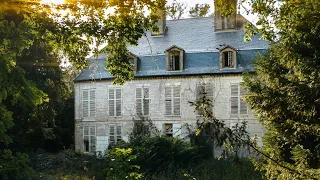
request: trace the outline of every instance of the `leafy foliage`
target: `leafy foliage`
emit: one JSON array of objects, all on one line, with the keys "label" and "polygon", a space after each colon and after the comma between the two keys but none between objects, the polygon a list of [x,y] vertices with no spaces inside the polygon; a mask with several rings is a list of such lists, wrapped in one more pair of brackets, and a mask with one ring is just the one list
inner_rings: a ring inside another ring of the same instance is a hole
[{"label": "leafy foliage", "polygon": [[123,148],[115,148],[110,151],[109,152],[109,163],[107,168],[106,169],[107,175],[107,179],[127,179],[131,180],[136,179],[140,179],[142,178],[142,174],[138,172],[140,168],[140,166],[136,165],[134,165],[134,160],[136,159],[136,155],[132,155],[132,149],[130,148],[125,149]]},{"label": "leafy foliage", "polygon": [[28,156],[25,154],[19,153],[13,154],[11,150],[5,149],[7,150],[4,150],[0,151],[0,179],[7,180],[11,180],[28,179],[34,176],[34,172],[32,168],[30,166]]},{"label": "leafy foliage", "polygon": [[281,3],[272,0],[264,3],[257,1],[253,1],[252,7],[254,12],[259,14],[259,19],[257,23],[259,28],[248,28],[248,35],[261,33],[263,38],[267,39],[273,42],[269,50],[265,55],[261,55],[254,63],[254,67],[256,71],[256,75],[248,75],[244,80],[244,85],[251,94],[245,98],[247,102],[257,115],[258,119],[268,132],[263,138],[264,146],[262,150],[268,155],[261,163],[257,162],[257,166],[262,170],[266,171],[267,178],[292,179],[315,179],[320,177],[320,136],[319,132],[320,126],[319,116],[320,83],[319,79],[320,71],[319,45],[320,35],[319,23],[320,15],[318,10],[320,7],[320,2],[309,0],[288,0]]},{"label": "leafy foliage", "polygon": [[179,1],[175,0],[172,3],[172,4],[166,6],[166,12],[168,16],[172,19],[180,19],[182,15],[183,15],[186,8],[187,4],[182,2],[177,2]]},{"label": "leafy foliage", "polygon": [[206,17],[208,14],[210,9],[210,5],[206,3],[204,4],[197,4],[199,3],[195,4],[195,6],[190,8],[189,12],[189,16],[192,17]]}]

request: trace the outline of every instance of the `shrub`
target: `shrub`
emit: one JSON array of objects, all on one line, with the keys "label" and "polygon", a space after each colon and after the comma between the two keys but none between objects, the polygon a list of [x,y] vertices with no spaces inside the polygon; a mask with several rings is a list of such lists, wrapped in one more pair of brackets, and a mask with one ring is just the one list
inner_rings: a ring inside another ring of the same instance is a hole
[{"label": "shrub", "polygon": [[20,153],[13,154],[11,150],[3,150],[1,151],[0,152],[0,179],[7,180],[8,180],[31,179],[34,175],[34,173],[33,169],[29,166],[29,162],[30,162],[28,157],[26,154]]}]

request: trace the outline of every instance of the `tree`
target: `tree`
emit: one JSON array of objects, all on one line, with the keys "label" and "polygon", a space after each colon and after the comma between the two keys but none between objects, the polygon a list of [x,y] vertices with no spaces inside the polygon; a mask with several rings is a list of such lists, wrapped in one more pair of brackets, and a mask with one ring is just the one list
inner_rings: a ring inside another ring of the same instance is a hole
[{"label": "tree", "polygon": [[172,4],[171,5],[167,5],[166,8],[166,12],[168,16],[172,19],[180,19],[182,15],[183,15],[187,5],[186,4],[186,3],[179,2],[176,0],[174,0]]},{"label": "tree", "polygon": [[192,17],[206,17],[208,14],[210,9],[210,5],[206,3],[204,4],[197,4],[199,3],[195,4],[195,6],[190,8],[189,12],[189,16]]},{"label": "tree", "polygon": [[256,73],[245,76],[243,85],[250,93],[245,99],[257,115],[258,119],[267,130],[266,134],[263,138],[264,145],[261,150],[266,155],[263,161],[257,163],[257,167],[266,172],[267,178],[274,179],[316,179],[320,177],[320,106],[319,102],[320,98],[320,42],[320,30],[319,26],[320,18],[320,2],[311,0],[287,0],[279,3],[275,0],[265,2],[257,1],[252,1],[252,13],[258,13],[259,20],[257,21],[258,28],[254,28],[251,24],[246,25],[247,33],[247,38],[252,35],[260,33],[264,39],[271,41],[271,45],[266,54],[260,56],[257,60],[253,62]]}]

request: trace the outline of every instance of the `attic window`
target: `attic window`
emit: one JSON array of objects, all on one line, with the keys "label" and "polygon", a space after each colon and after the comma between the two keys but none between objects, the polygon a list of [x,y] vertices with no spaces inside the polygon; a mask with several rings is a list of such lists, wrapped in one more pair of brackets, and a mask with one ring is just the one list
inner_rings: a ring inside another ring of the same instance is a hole
[{"label": "attic window", "polygon": [[172,47],[168,49],[165,51],[167,58],[166,57],[167,65],[167,71],[182,71],[183,69],[183,54],[184,50],[176,46],[172,46]]},{"label": "attic window", "polygon": [[221,50],[220,51],[220,67],[223,68],[236,68],[237,63],[236,58],[236,53],[235,49],[234,49],[230,47],[227,47]]},{"label": "attic window", "polygon": [[135,55],[131,53],[130,54],[128,58],[129,63],[133,66],[134,72],[138,71],[137,70],[137,61],[138,57]]}]

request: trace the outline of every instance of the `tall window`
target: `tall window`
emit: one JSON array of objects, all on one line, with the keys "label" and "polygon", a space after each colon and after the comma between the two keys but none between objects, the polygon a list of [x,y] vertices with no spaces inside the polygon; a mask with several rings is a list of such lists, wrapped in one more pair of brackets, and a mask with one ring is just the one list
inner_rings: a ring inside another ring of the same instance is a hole
[{"label": "tall window", "polygon": [[110,144],[115,144],[122,140],[121,131],[121,125],[110,125],[109,128],[109,132]]},{"label": "tall window", "polygon": [[96,130],[95,126],[84,126],[83,131],[84,148],[83,149],[84,152],[92,153],[96,151]]},{"label": "tall window", "polygon": [[145,87],[138,87],[140,88],[136,88],[136,111],[137,115],[142,115],[146,116],[149,115],[149,106],[150,102],[149,93],[149,88]]},{"label": "tall window", "polygon": [[213,94],[213,88],[212,84],[206,84],[202,83],[204,84],[197,84],[196,89],[196,99],[197,103],[202,102],[208,100],[210,101],[210,105],[204,104],[203,105],[202,109],[197,110],[197,115],[203,115],[203,109],[206,108],[212,112]]},{"label": "tall window", "polygon": [[231,114],[248,114],[248,108],[246,102],[241,98],[246,95],[246,93],[243,89],[239,84],[231,84],[231,95],[230,102]]},{"label": "tall window", "polygon": [[89,89],[87,90],[82,90],[82,117],[94,117],[96,112],[95,108],[95,89]]},{"label": "tall window", "polygon": [[122,115],[122,90],[119,88],[115,88],[113,89],[109,89],[109,116],[116,117],[118,117]]},{"label": "tall window", "polygon": [[180,114],[180,86],[172,86],[170,87],[165,87],[165,115],[170,116],[179,116]]},{"label": "tall window", "polygon": [[233,52],[231,51],[227,51],[223,52],[223,57],[222,57],[223,59],[224,67],[234,67],[233,62]]}]

